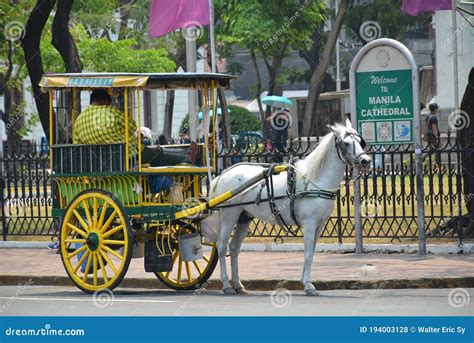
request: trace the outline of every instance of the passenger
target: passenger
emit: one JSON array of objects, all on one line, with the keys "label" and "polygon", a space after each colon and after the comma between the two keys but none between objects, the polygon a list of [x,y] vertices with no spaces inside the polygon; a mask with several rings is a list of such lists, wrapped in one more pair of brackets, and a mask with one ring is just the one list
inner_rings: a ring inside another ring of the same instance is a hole
[{"label": "passenger", "polygon": [[[111,104],[112,100],[110,96],[105,89],[94,89],[91,94],[90,99],[90,106],[79,115],[74,123],[73,134],[73,142],[76,144],[94,144],[123,143],[125,139],[125,116],[121,111]],[[175,165],[183,163],[195,164],[198,154],[198,145],[194,142],[190,142],[190,146],[185,155],[166,153],[159,146],[153,147],[143,146],[141,151],[142,163],[154,166],[160,166]],[[138,127],[131,116],[128,121],[128,130],[129,142],[136,142],[135,133]],[[136,148],[131,152],[136,155]]]}]

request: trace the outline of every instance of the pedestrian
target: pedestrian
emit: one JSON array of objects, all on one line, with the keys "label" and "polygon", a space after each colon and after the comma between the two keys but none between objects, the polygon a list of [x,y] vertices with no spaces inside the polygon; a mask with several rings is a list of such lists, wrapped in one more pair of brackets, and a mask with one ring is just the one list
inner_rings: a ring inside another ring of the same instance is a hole
[{"label": "pedestrian", "polygon": [[287,142],[290,137],[291,117],[290,113],[288,109],[282,109],[274,112],[271,116],[266,119],[269,125],[269,138],[271,142],[271,147],[275,154],[273,161],[279,163],[283,162],[283,158],[287,153]]},{"label": "pedestrian", "polygon": [[440,148],[440,133],[438,125],[438,120],[439,108],[437,103],[429,103],[429,109],[430,113],[426,120],[426,128],[424,138],[424,140],[428,142],[428,146],[430,150],[429,154],[431,155],[434,154],[436,164],[440,170],[441,168],[441,155],[440,151],[436,151]]}]

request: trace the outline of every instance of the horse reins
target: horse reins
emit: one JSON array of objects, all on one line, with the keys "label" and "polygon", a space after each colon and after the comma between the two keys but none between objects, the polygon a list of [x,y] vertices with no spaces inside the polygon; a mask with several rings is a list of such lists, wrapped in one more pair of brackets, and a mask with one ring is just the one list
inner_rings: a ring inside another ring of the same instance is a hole
[{"label": "horse reins", "polygon": [[[353,144],[353,153],[354,157],[347,156],[347,150],[344,143],[343,139],[339,139],[336,135],[334,135],[335,139],[336,151],[339,158],[342,162],[348,165],[353,168],[359,164],[358,159],[361,155],[365,153],[365,151],[357,155],[355,153],[355,144]],[[359,143],[364,150],[366,144],[365,140],[359,135],[355,133],[347,132],[343,138],[350,137],[354,141],[356,141],[356,137],[360,139]]]}]

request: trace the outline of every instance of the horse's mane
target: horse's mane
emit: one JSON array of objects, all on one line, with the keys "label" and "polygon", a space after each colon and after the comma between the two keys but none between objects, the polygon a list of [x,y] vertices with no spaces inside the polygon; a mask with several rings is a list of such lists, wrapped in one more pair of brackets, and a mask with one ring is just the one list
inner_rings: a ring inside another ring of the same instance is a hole
[{"label": "horse's mane", "polygon": [[[334,148],[333,140],[335,133],[331,131],[323,137],[315,149],[306,157],[300,161],[302,168],[303,173],[311,173],[316,178],[325,163],[330,151]],[[338,132],[345,127],[337,123],[332,127],[332,131]]]}]

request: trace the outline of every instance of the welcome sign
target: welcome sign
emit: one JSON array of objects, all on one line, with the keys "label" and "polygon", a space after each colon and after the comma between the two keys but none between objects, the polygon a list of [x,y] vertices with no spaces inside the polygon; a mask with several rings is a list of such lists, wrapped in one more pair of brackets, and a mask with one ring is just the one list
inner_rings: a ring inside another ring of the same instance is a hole
[{"label": "welcome sign", "polygon": [[367,143],[377,144],[398,143],[412,143],[414,139],[413,130],[413,96],[412,89],[411,70],[393,70],[388,71],[360,72],[356,73],[356,93],[358,130],[362,135]]},{"label": "welcome sign", "polygon": [[360,56],[352,74],[353,83],[351,87],[351,99],[354,103],[358,131],[368,144],[374,145],[389,144],[410,144],[415,142],[414,121],[419,114],[415,114],[414,103],[413,72],[409,61],[398,48],[385,40],[384,44],[375,45]]}]

